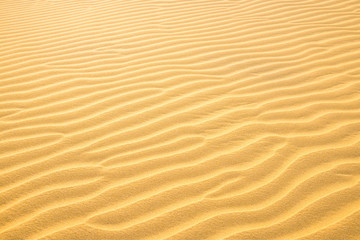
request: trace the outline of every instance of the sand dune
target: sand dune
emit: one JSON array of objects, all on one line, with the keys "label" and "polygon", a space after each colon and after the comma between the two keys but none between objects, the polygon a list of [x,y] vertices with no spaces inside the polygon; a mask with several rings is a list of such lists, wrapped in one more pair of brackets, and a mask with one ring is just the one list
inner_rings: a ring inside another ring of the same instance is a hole
[{"label": "sand dune", "polygon": [[79,0],[2,0],[0,7],[0,240],[44,240],[211,239],[268,240],[353,240],[360,239],[360,0],[252,0],[179,0],[121,1]]}]

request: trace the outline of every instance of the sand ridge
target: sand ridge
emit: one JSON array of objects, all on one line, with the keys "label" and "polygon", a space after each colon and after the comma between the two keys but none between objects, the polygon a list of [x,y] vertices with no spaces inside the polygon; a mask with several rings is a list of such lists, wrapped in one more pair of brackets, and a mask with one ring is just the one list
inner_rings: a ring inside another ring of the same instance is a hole
[{"label": "sand ridge", "polygon": [[54,240],[203,239],[280,240],[286,239],[317,240],[360,240],[360,0],[265,0],[178,0],[121,1],[77,0],[2,0],[0,7],[0,240]]}]

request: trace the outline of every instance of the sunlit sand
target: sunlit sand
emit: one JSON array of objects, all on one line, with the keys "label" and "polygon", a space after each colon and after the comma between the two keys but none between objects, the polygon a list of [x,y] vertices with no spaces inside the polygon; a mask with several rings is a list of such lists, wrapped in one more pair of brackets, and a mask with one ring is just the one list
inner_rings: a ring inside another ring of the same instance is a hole
[{"label": "sunlit sand", "polygon": [[220,240],[360,240],[360,0],[354,0],[141,0],[1,0],[0,8],[0,240],[130,240],[137,239]]}]

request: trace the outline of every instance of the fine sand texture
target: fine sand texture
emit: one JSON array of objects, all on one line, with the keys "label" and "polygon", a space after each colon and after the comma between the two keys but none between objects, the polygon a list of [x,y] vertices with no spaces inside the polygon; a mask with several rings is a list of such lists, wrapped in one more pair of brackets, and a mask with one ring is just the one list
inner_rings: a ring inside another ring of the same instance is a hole
[{"label": "fine sand texture", "polygon": [[360,240],[360,0],[0,0],[0,240],[122,240],[159,239],[178,240]]}]

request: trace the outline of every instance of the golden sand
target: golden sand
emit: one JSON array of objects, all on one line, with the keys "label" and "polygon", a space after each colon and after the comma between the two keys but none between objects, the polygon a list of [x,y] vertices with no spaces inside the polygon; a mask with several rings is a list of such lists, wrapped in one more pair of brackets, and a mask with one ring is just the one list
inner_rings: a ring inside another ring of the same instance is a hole
[{"label": "golden sand", "polygon": [[0,240],[115,240],[156,239],[201,240],[205,239],[252,240],[360,240],[360,0],[93,0],[0,0]]}]

